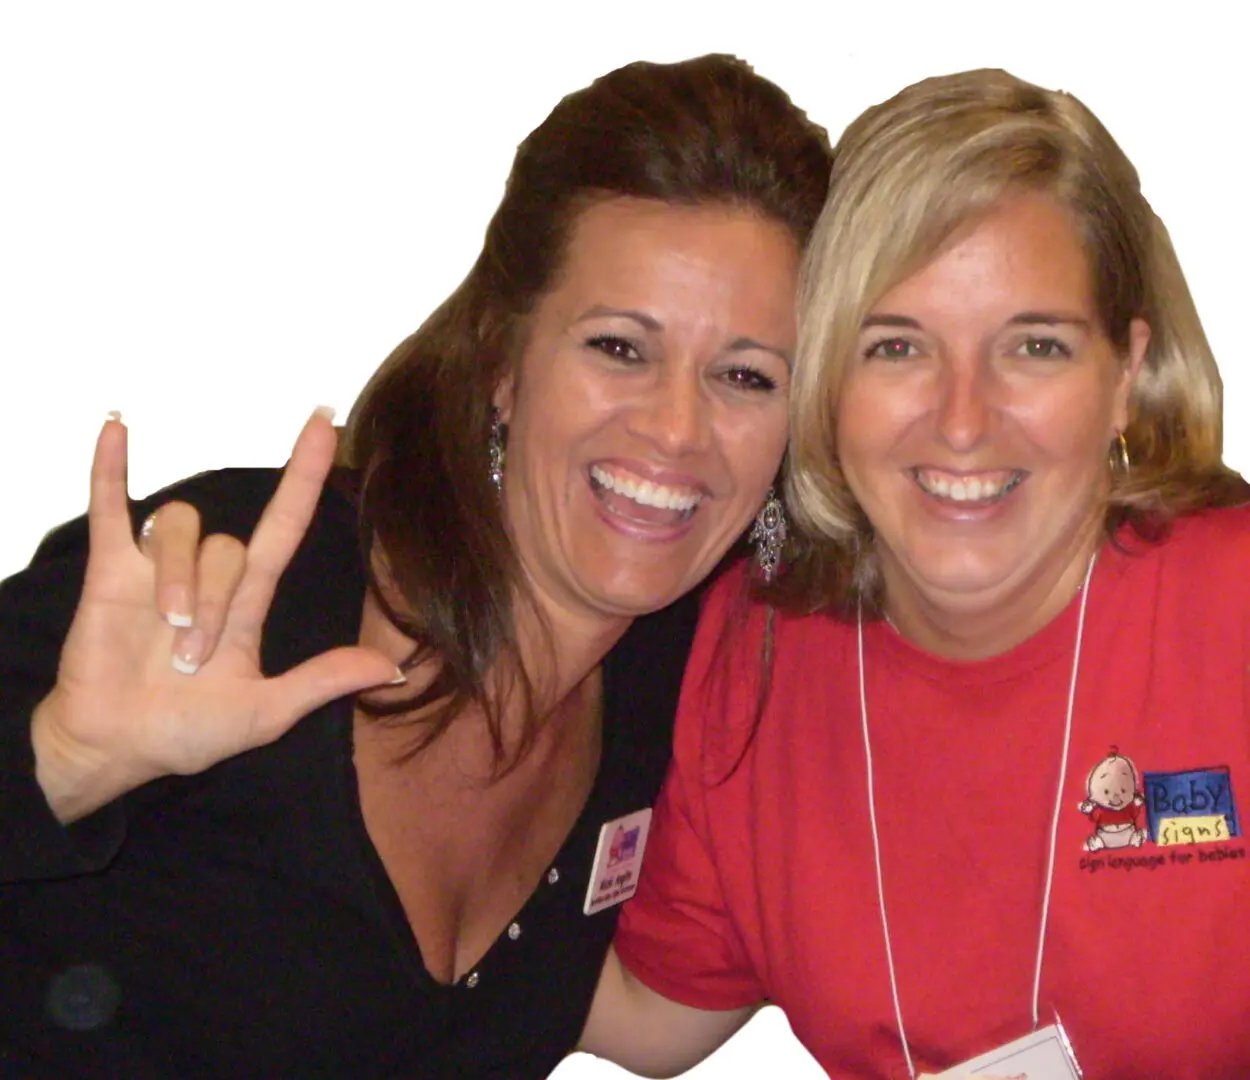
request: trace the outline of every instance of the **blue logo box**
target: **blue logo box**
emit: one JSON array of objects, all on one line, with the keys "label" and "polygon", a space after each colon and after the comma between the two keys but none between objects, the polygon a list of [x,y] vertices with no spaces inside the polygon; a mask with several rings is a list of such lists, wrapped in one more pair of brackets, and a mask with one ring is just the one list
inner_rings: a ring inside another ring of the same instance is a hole
[{"label": "blue logo box", "polygon": [[1221,815],[1225,818],[1230,838],[1241,836],[1240,824],[1232,791],[1230,770],[1225,766],[1176,772],[1145,772],[1143,776],[1149,834],[1151,842],[1158,842],[1160,822],[1173,818],[1202,817]]}]

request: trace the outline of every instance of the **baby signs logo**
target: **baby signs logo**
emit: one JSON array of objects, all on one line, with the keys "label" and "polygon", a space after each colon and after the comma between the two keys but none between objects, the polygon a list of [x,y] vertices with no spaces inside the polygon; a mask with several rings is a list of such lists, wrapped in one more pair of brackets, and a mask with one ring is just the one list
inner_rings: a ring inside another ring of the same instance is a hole
[{"label": "baby signs logo", "polygon": [[1095,765],[1087,778],[1085,799],[1078,806],[1092,827],[1082,844],[1087,854],[1080,859],[1080,869],[1091,872],[1107,869],[1127,871],[1143,869],[1153,871],[1166,867],[1223,863],[1247,858],[1246,845],[1234,842],[1241,838],[1240,820],[1234,796],[1230,769],[1226,766],[1140,773],[1133,761],[1112,746],[1110,754]]},{"label": "baby signs logo", "polygon": [[1091,769],[1086,785],[1087,797],[1079,805],[1080,811],[1089,817],[1093,831],[1084,844],[1086,850],[1092,852],[1106,849],[1141,847],[1148,833],[1142,826],[1145,797],[1139,786],[1137,769],[1131,760],[1118,752],[1118,748],[1112,746],[1110,754]]},{"label": "baby signs logo", "polygon": [[1220,843],[1241,836],[1240,823],[1233,797],[1230,770],[1224,766],[1172,772],[1146,772],[1145,777],[1145,796],[1150,840],[1161,846]]}]

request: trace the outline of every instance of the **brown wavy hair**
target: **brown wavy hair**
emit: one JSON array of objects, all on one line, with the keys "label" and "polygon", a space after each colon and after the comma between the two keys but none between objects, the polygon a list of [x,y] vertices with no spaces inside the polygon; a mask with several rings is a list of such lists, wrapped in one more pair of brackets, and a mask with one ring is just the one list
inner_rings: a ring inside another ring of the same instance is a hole
[{"label": "brown wavy hair", "polygon": [[[687,205],[716,204],[745,208],[785,225],[802,246],[814,225],[826,195],[831,161],[827,136],[777,87],[734,56],[710,55],[674,64],[634,63],[614,71],[566,98],[519,146],[501,203],[487,228],[483,250],[461,286],[379,367],[347,420],[343,460],[360,471],[361,543],[369,554],[370,589],[394,625],[419,644],[406,666],[436,659],[440,667],[433,683],[407,700],[387,703],[361,701],[365,712],[400,723],[421,709],[414,754],[438,737],[468,705],[479,706],[488,721],[499,775],[520,760],[538,729],[532,684],[520,661],[512,608],[518,597],[529,602],[487,466],[492,394],[524,350],[527,317],[555,281],[578,212],[598,200],[622,195]],[[487,684],[487,671],[504,672],[504,684],[521,687],[529,717],[515,750],[504,747],[499,696]],[[379,572],[387,579],[390,603],[379,586]]]}]

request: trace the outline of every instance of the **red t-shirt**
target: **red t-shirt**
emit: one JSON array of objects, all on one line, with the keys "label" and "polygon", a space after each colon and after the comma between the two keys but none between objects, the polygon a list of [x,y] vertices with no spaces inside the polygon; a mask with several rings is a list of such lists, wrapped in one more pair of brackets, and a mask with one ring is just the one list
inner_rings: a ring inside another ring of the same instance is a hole
[{"label": "red t-shirt", "polygon": [[[1091,582],[1059,827],[1041,990],[1042,1019],[1061,1017],[1087,1080],[1250,1076],[1250,864],[1242,815],[1250,806],[1250,509],[1235,509],[1184,518],[1163,544],[1102,551]],[[623,960],[643,981],[672,999],[702,1008],[729,1008],[768,999],[784,1008],[795,1033],[832,1077],[906,1077],[892,999],[875,880],[857,683],[855,626],[827,616],[777,617],[771,693],[753,739],[764,611],[744,600],[741,574],[732,574],[712,592],[687,672],[673,765],[655,816],[639,892],[624,910],[616,943]],[[865,671],[886,904],[904,1024],[916,1067],[936,1072],[1028,1031],[1050,828],[1055,805],[1078,612],[1076,601],[1040,633],[1005,655],[979,662],[949,662],[914,648],[882,621],[865,625]],[[1083,812],[1090,774],[1113,753],[1128,760],[1144,803],[1139,844],[1086,850],[1099,825]]]}]

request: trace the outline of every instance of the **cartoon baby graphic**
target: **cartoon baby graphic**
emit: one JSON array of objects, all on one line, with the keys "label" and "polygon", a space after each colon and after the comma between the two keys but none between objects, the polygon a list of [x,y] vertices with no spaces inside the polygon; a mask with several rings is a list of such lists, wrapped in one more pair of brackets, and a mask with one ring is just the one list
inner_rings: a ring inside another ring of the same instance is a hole
[{"label": "cartoon baby graphic", "polygon": [[1080,811],[1089,817],[1096,831],[1085,841],[1085,849],[1092,852],[1107,848],[1139,847],[1145,841],[1148,832],[1139,826],[1141,812],[1145,799],[1138,786],[1138,773],[1132,761],[1118,753],[1118,748],[1112,746],[1110,754],[1092,769],[1087,780],[1087,799],[1078,804]]}]

